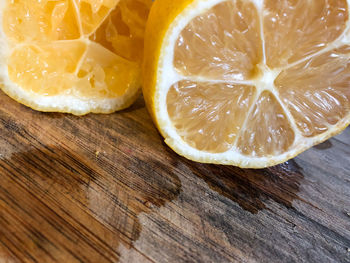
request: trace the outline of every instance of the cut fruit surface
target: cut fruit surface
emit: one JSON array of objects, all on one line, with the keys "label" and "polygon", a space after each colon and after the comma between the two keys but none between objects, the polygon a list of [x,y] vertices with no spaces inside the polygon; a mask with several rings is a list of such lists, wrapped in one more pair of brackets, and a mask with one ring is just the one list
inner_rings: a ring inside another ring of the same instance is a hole
[{"label": "cut fruit surface", "polygon": [[350,41],[349,0],[314,0],[304,1],[274,0],[179,0],[175,5],[169,0],[155,2],[146,29],[143,91],[147,106],[158,128],[164,137],[167,144],[178,153],[192,160],[203,162],[236,165],[242,167],[260,168],[284,162],[316,144],[342,131],[350,122]]},{"label": "cut fruit surface", "polygon": [[143,56],[143,40],[146,22],[149,10],[153,0],[20,0],[16,1],[6,0],[0,4],[0,39],[1,43],[0,60],[0,83],[5,93],[22,103],[36,110],[67,112],[79,115],[91,112],[102,113],[108,113],[128,107],[135,100],[141,85],[141,63]]}]

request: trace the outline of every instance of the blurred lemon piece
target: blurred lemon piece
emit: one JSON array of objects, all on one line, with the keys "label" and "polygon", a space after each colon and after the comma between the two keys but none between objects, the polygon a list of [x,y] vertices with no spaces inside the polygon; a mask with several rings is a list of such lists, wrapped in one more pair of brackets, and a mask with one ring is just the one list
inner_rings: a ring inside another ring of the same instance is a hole
[{"label": "blurred lemon piece", "polygon": [[143,41],[145,26],[152,0],[22,0],[4,0],[0,5],[1,28],[0,37],[1,44],[0,57],[0,79],[3,91],[16,100],[36,110],[66,112],[79,115],[91,112],[100,113],[108,113],[128,107],[135,99],[139,92],[141,84],[141,63],[143,55]]}]

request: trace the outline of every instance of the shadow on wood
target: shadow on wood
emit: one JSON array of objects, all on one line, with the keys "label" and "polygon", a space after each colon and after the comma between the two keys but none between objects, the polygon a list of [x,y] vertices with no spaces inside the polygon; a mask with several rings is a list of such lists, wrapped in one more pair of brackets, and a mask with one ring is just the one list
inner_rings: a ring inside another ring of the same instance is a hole
[{"label": "shadow on wood", "polygon": [[70,152],[62,147],[43,147],[23,153],[15,153],[0,163],[1,182],[0,187],[0,242],[10,253],[23,260],[45,262],[57,261],[64,262],[115,262],[119,260],[118,248],[121,244],[125,247],[130,248],[133,242],[139,238],[141,227],[137,217],[142,212],[151,212],[153,206],[161,206],[175,198],[180,193],[181,183],[176,175],[167,170],[167,179],[162,178],[163,170],[167,168],[155,160],[139,161],[136,172],[130,170],[129,175],[116,172],[110,173],[108,168],[111,164],[96,156],[99,166],[84,156],[76,152]]},{"label": "shadow on wood", "polygon": [[330,149],[333,145],[331,141],[329,140],[328,140],[324,142],[313,147],[316,149],[321,150],[323,150]]},{"label": "shadow on wood", "polygon": [[213,190],[237,203],[244,209],[254,214],[265,208],[264,200],[269,198],[291,209],[293,200],[298,198],[300,183],[304,177],[302,170],[295,161],[291,160],[283,164],[270,168],[258,170],[246,169],[241,169],[237,167],[191,163],[187,162],[193,173],[203,179],[209,186]]}]

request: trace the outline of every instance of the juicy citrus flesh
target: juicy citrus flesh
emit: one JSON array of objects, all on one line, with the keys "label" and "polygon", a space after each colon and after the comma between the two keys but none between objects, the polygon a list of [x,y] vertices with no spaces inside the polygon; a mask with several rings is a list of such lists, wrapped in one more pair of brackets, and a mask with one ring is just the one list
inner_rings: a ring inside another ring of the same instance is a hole
[{"label": "juicy citrus flesh", "polygon": [[[350,59],[349,8],[347,0],[264,0],[231,0],[229,1],[214,1],[212,6],[204,8],[181,28],[173,47],[173,73],[174,82],[168,87],[160,87],[155,98],[162,98],[161,92],[166,92],[166,111],[171,124],[167,128],[167,121],[161,113],[155,113],[158,124],[169,145],[178,152],[193,160],[218,163],[234,164],[244,167],[264,167],[285,161],[311,146],[324,140],[344,129],[350,123]],[[189,1],[188,9],[195,9],[200,1]],[[173,25],[181,23],[181,13]],[[162,111],[162,102],[158,101],[159,105],[156,111]],[[169,43],[170,30],[164,43]],[[160,74],[166,74],[158,72],[160,79],[168,78]],[[158,83],[170,83],[169,81],[159,80]],[[171,71],[162,67],[162,72]]]},{"label": "juicy citrus flesh", "polygon": [[[72,105],[65,106],[65,110],[78,114],[83,114],[90,111],[101,112],[110,112],[126,106],[131,103],[131,99],[140,87],[140,67],[142,59],[143,41],[146,21],[152,1],[148,0],[15,0],[7,0],[3,11],[2,26],[7,39],[8,49],[8,56],[6,60],[9,78],[16,86],[6,90],[10,93],[19,88],[27,94],[31,94],[25,103],[41,109],[40,105],[35,105],[36,100],[47,97],[60,96],[70,96],[81,101],[88,101],[90,105],[81,112]],[[120,103],[104,107],[94,105],[109,100],[113,102],[114,99],[121,99]],[[53,105],[49,105],[42,110],[61,110]]]}]

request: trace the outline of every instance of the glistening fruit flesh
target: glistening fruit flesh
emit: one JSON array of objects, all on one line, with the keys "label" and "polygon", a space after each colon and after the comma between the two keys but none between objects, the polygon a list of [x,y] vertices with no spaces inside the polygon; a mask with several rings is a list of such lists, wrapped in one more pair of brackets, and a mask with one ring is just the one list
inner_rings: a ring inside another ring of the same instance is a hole
[{"label": "glistening fruit flesh", "polygon": [[[349,53],[350,42],[349,25],[349,4],[347,0],[312,0],[308,1],[268,0],[241,0],[217,1],[181,0],[177,6],[166,3],[156,3],[150,17],[147,29],[160,44],[151,48],[150,38],[146,37],[146,49],[150,54],[146,59],[144,71],[152,76],[146,78],[144,84],[144,92],[148,107],[167,143],[178,153],[196,161],[239,165],[243,167],[264,167],[285,161],[311,146],[324,140],[344,129],[350,123],[350,108]],[[161,36],[156,38],[152,28],[155,24],[154,18],[167,9],[171,16],[170,20],[162,17],[164,26],[157,29]]]}]

